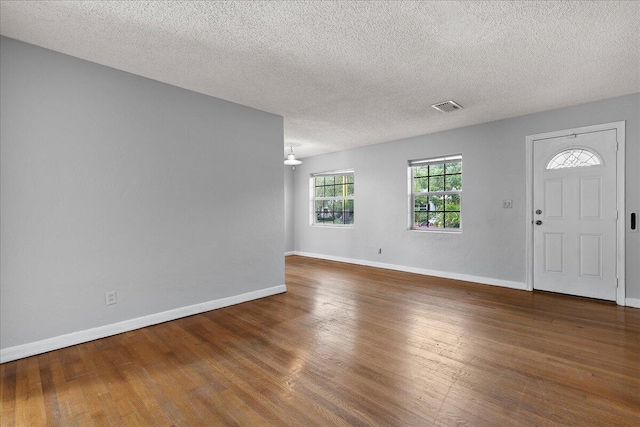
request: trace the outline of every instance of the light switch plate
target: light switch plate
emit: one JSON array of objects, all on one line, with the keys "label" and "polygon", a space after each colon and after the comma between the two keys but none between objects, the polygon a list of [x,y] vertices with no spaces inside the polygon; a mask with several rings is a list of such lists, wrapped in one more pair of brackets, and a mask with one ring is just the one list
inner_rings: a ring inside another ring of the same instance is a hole
[{"label": "light switch plate", "polygon": [[108,291],[110,292],[106,292],[106,305],[112,305],[117,303],[116,291]]}]

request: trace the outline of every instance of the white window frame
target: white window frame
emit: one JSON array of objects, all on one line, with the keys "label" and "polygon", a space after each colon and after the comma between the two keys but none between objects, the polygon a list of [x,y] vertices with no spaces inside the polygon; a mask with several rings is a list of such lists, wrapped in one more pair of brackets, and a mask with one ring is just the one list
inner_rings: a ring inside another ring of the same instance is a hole
[{"label": "white window frame", "polygon": [[[425,232],[432,233],[436,232],[457,233],[462,233],[462,189],[458,190],[440,191],[432,191],[414,192],[414,186],[413,167],[423,165],[434,165],[448,163],[454,161],[458,161],[462,164],[463,157],[461,153],[444,156],[414,160],[409,160],[407,169],[408,177],[408,229],[411,231]],[[448,195],[460,195],[460,210],[458,211],[460,216],[460,227],[456,228],[415,228],[415,198],[427,196],[445,196]],[[461,168],[461,181],[463,173]]]},{"label": "white window frame", "polygon": [[[355,214],[355,175],[353,169],[345,169],[341,170],[337,170],[315,173],[310,174],[309,185],[310,205],[310,225],[315,227],[344,228],[353,228],[356,220],[352,218],[352,222],[348,224],[339,224],[318,222],[315,210],[316,201],[334,200],[349,201],[347,200],[353,201],[354,207],[354,216]],[[315,178],[325,176],[345,176],[351,174],[353,181],[354,194],[350,196],[336,196],[316,197],[315,186]]]}]

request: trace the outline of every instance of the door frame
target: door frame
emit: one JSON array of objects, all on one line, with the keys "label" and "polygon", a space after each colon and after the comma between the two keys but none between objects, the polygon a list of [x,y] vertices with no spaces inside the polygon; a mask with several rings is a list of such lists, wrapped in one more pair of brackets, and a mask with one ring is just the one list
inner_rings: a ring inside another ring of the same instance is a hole
[{"label": "door frame", "polygon": [[617,217],[616,268],[617,286],[616,301],[618,305],[624,306],[626,293],[625,284],[625,239],[626,229],[625,221],[626,217],[625,204],[625,121],[614,122],[557,131],[542,133],[526,136],[526,251],[526,290],[533,291],[534,283],[533,211],[533,178],[534,174],[533,163],[533,148],[536,141],[549,139],[577,134],[609,130],[616,130],[617,149],[616,160],[616,184],[617,188],[616,199]]}]

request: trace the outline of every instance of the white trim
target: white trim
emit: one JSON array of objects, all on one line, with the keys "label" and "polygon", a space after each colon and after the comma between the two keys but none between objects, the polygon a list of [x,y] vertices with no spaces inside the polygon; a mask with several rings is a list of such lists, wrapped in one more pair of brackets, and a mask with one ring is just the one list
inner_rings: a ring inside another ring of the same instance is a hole
[{"label": "white trim", "polygon": [[616,299],[617,305],[625,306],[625,222],[626,218],[625,203],[625,121],[615,122],[550,132],[526,136],[526,219],[525,223],[526,229],[526,290],[533,290],[533,231],[532,226],[533,218],[533,143],[537,140],[548,139],[577,134],[615,129],[618,146],[616,161],[617,165],[616,169],[617,203],[618,212],[622,213],[617,219],[617,271],[618,285]]},{"label": "white trim", "polygon": [[83,343],[153,325],[229,306],[286,292],[286,284],[268,288],[188,306],[178,308],[98,327],[75,332],[30,343],[20,345],[0,350],[0,363],[3,363]]},{"label": "white trim", "polygon": [[526,269],[525,280],[526,290],[533,291],[533,252],[533,202],[533,143],[535,135],[530,136],[526,136],[525,145],[526,151],[525,155],[526,167],[526,192],[525,190],[526,198],[525,208],[526,210],[525,216],[526,238],[525,240],[526,244]]},{"label": "white trim", "polygon": [[353,176],[354,170],[353,168],[349,169],[335,170],[330,171],[315,173],[311,173],[310,175],[311,177],[332,176],[343,175],[352,174]]},{"label": "white trim", "polygon": [[462,153],[458,153],[460,154],[455,154],[447,156],[444,156],[429,158],[413,160],[409,160],[409,166],[430,165],[434,165],[447,163],[451,163],[454,161],[458,160],[462,163]]},{"label": "white trim", "polygon": [[421,232],[428,233],[439,233],[452,234],[450,233],[458,234],[462,234],[462,228],[441,228],[423,229],[419,229],[411,228],[406,231],[414,232],[423,233]]},{"label": "white trim", "polygon": [[640,298],[626,298],[625,301],[627,307],[629,307],[640,308]]},{"label": "white trim", "polygon": [[295,255],[295,251],[289,251],[284,253],[285,257],[288,256]]},{"label": "white trim", "polygon": [[499,279],[456,273],[399,265],[349,258],[305,252],[295,251],[295,255],[341,262],[366,266],[392,270],[412,273],[464,281],[472,282],[480,284],[490,285],[522,290],[526,290],[525,284],[521,282],[510,281]]},{"label": "white trim", "polygon": [[617,305],[625,305],[626,299],[626,191],[625,187],[626,165],[626,121],[615,122],[616,132],[617,150],[617,207],[618,211],[617,228],[618,239],[617,258],[618,287],[617,300]]}]

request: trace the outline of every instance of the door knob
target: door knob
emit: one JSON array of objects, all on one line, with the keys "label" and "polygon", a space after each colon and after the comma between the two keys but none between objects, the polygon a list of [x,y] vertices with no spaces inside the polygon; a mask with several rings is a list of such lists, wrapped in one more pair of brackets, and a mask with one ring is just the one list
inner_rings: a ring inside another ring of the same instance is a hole
[{"label": "door knob", "polygon": [[538,220],[534,223],[537,225],[541,225],[542,223],[542,221],[540,220]]},{"label": "door knob", "polygon": [[542,214],[542,211],[539,209],[534,212],[538,215]]}]

